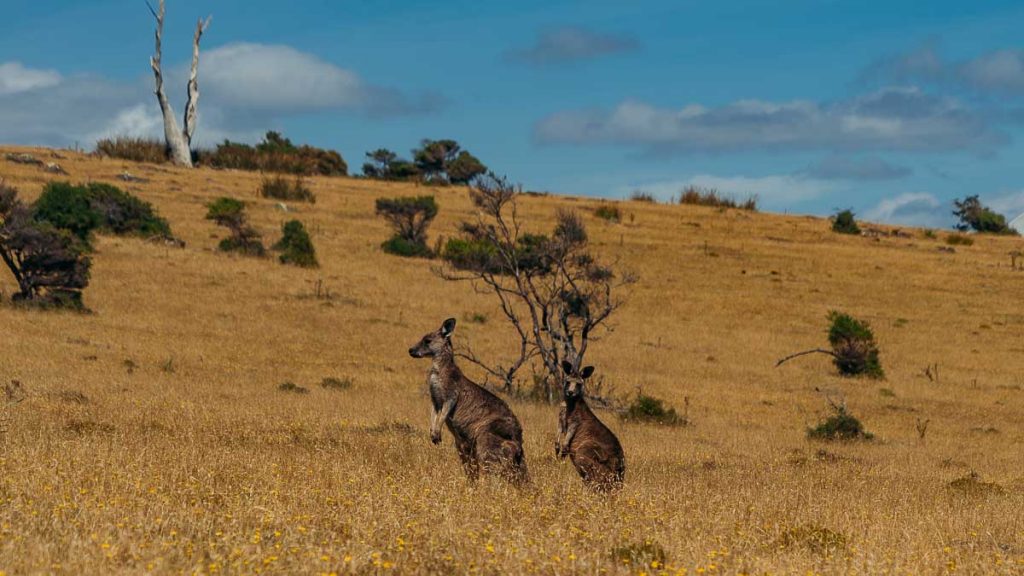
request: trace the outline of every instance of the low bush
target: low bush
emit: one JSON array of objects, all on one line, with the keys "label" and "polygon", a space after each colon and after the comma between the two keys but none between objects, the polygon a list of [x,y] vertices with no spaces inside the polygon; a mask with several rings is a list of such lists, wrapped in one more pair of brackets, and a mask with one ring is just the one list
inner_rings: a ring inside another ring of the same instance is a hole
[{"label": "low bush", "polygon": [[64,182],[51,182],[45,186],[34,206],[35,220],[48,222],[58,228],[67,230],[84,242],[88,242],[93,231],[98,230],[118,235],[137,235],[142,237],[171,236],[171,230],[167,221],[158,215],[152,205],[112,185],[101,183],[91,183],[83,185],[74,185]]},{"label": "low bush", "polygon": [[347,164],[338,152],[305,145],[297,146],[277,132],[266,132],[264,140],[255,146],[228,141],[224,142],[211,151],[201,151],[196,155],[200,164],[217,168],[282,173],[307,176],[315,175],[334,176],[347,176]]},{"label": "low bush", "polygon": [[297,220],[291,220],[282,226],[282,238],[271,248],[282,253],[279,257],[281,263],[308,268],[315,268],[319,266],[311,239],[303,224]]},{"label": "low bush", "polygon": [[878,379],[885,377],[879,359],[879,350],[874,338],[874,334],[867,322],[858,320],[847,314],[836,311],[831,311],[828,317],[830,324],[828,339],[834,355],[834,363],[840,373],[845,376],[866,376]]},{"label": "low bush", "polygon": [[414,243],[398,236],[394,236],[382,243],[381,247],[384,252],[390,254],[403,257],[434,258],[434,254],[433,250],[423,244]]},{"label": "low bush", "polygon": [[595,216],[601,219],[611,222],[621,222],[622,218],[622,214],[620,208],[617,206],[609,204],[603,204],[595,209],[594,212]]},{"label": "low bush", "polygon": [[249,224],[244,210],[245,206],[243,202],[227,197],[222,197],[208,205],[207,219],[227,228],[231,232],[230,236],[221,240],[218,246],[219,250],[227,252],[237,252],[245,255],[261,257],[265,255],[266,250],[262,242],[260,234]]},{"label": "low bush", "polygon": [[738,202],[732,197],[720,195],[716,189],[710,188],[702,188],[694,186],[689,186],[681,192],[679,204],[706,206],[722,208],[734,208],[751,211],[757,211],[757,198],[754,196],[748,197],[745,201]]},{"label": "low bush", "polygon": [[270,178],[264,178],[261,182],[259,190],[259,195],[265,198],[287,201],[298,201],[312,203],[316,203],[316,197],[310,188],[306,185],[301,176],[296,176],[292,181],[282,176],[278,175]]},{"label": "low bush", "polygon": [[833,405],[833,414],[814,427],[807,430],[807,438],[819,440],[870,440],[874,435],[866,431],[863,425],[858,419],[848,412],[844,405]]},{"label": "low bush", "polygon": [[674,408],[666,406],[663,400],[638,392],[635,398],[627,407],[622,416],[624,420],[633,422],[650,423],[672,426],[678,426],[687,424],[686,418],[679,415]]},{"label": "low bush", "polygon": [[640,202],[653,203],[657,202],[656,198],[650,193],[642,190],[634,190],[630,196],[630,200]]},{"label": "low bush", "polygon": [[288,381],[278,384],[278,390],[283,392],[299,394],[306,394],[310,391],[306,388],[295,384],[295,383]]},{"label": "low bush", "polygon": [[849,208],[838,212],[831,217],[832,224],[831,228],[833,232],[852,235],[858,235],[862,232],[855,219],[855,215]]},{"label": "low bush", "polygon": [[137,162],[162,163],[167,161],[166,145],[161,141],[156,139],[121,136],[110,138],[105,138],[98,141],[95,147],[96,154],[103,156]]},{"label": "low bush", "polygon": [[121,190],[114,186],[101,183],[88,184],[87,190],[90,206],[99,214],[101,222],[100,230],[112,232],[117,235],[138,235],[144,237],[162,236],[171,237],[171,230],[167,220],[159,216],[151,204]]}]

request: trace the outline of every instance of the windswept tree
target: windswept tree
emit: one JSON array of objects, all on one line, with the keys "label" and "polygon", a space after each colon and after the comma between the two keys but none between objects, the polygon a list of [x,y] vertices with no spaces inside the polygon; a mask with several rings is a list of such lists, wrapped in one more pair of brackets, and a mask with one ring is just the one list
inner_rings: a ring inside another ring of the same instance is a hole
[{"label": "windswept tree", "polygon": [[438,213],[438,206],[433,196],[419,196],[415,197],[380,198],[376,200],[376,213],[388,221],[394,232],[393,236],[382,244],[382,248],[389,253],[402,256],[432,257],[434,254],[427,244],[427,229]]},{"label": "windswept tree", "polygon": [[456,141],[448,139],[438,140],[425,139],[421,143],[420,147],[413,150],[413,161],[426,180],[444,179],[447,165],[455,159],[461,150],[461,146]]},{"label": "windswept tree", "polygon": [[487,172],[487,167],[476,157],[467,151],[463,150],[452,160],[446,164],[445,169],[449,182],[455,184],[467,184],[475,178],[481,176]]},{"label": "windswept tree", "polygon": [[211,22],[211,17],[198,20],[194,34],[191,65],[189,79],[187,86],[187,99],[184,116],[184,130],[179,129],[173,109],[164,91],[162,68],[162,41],[165,12],[165,0],[159,0],[158,8],[154,9],[147,1],[147,5],[156,20],[155,43],[155,52],[151,59],[151,65],[155,79],[155,91],[163,118],[165,141],[168,156],[175,165],[193,167],[191,144],[196,128],[198,116],[197,109],[199,93],[197,76],[198,72],[200,40]]},{"label": "windswept tree", "polygon": [[380,148],[376,150],[366,152],[365,155],[368,161],[363,164],[362,169],[364,175],[369,178],[383,179],[387,179],[391,171],[391,167],[398,158],[396,153],[386,148]]},{"label": "windswept tree", "polygon": [[584,222],[576,212],[561,210],[556,215],[556,224],[550,236],[523,232],[516,205],[521,189],[490,173],[473,181],[469,196],[479,212],[476,221],[462,223],[460,237],[449,240],[441,253],[445,263],[435,271],[445,280],[470,282],[479,291],[493,294],[518,339],[517,354],[505,363],[488,363],[479,358],[469,349],[459,355],[481,367],[508,392],[521,392],[522,368],[529,367],[533,373],[534,388],[526,392],[537,398],[552,402],[557,398],[562,371],[561,363],[566,360],[578,370],[591,343],[607,329],[610,318],[623,304],[622,290],[636,282],[636,277],[614,265],[602,262],[591,251]]},{"label": "windswept tree", "polygon": [[0,183],[0,258],[12,273],[19,287],[15,300],[48,306],[79,309],[83,307],[82,292],[88,284],[91,262],[87,255],[84,243],[68,230],[58,228],[50,222],[36,220],[31,208],[23,204],[17,197],[17,191]]},{"label": "windswept tree", "polygon": [[955,228],[961,231],[973,230],[980,233],[1004,234],[1017,235],[1016,231],[1008,225],[1005,216],[994,211],[981,203],[978,194],[954,201],[955,210],[952,214],[958,218],[958,222]]}]

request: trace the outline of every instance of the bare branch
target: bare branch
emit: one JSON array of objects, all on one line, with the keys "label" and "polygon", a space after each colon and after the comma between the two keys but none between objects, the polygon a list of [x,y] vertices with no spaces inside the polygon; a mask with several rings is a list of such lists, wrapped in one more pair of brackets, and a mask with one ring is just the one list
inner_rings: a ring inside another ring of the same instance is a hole
[{"label": "bare branch", "polygon": [[212,16],[208,16],[205,20],[200,19],[197,23],[193,40],[193,52],[189,79],[187,87],[187,101],[184,120],[184,139],[190,147],[195,132],[197,119],[197,106],[199,95],[198,83],[197,78],[199,59],[200,41],[202,36],[211,23]]},{"label": "bare branch", "polygon": [[776,363],[775,367],[779,367],[784,363],[798,357],[815,353],[822,353],[831,356],[835,358],[839,356],[833,352],[834,351],[818,348],[792,354],[781,359]]}]

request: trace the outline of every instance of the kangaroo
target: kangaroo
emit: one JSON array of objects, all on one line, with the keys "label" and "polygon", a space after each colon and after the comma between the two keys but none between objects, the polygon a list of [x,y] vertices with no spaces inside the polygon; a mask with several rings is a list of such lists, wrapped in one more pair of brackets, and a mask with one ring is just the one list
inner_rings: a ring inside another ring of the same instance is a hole
[{"label": "kangaroo", "polygon": [[562,458],[569,457],[586,485],[600,492],[616,491],[622,486],[625,472],[625,459],[623,450],[616,436],[599,420],[586,403],[584,395],[584,383],[592,374],[595,368],[588,366],[577,372],[571,363],[563,360],[563,400],[561,405],[556,442],[556,456]]},{"label": "kangaroo", "polygon": [[465,377],[455,362],[451,339],[456,323],[454,318],[446,319],[440,329],[426,334],[419,343],[409,349],[409,354],[414,358],[430,357],[434,361],[427,378],[432,405],[430,429],[431,441],[435,444],[441,443],[441,426],[446,424],[453,437],[457,451],[466,475],[475,482],[481,472],[499,474],[518,486],[529,481],[522,443],[522,429],[519,421],[503,400]]}]

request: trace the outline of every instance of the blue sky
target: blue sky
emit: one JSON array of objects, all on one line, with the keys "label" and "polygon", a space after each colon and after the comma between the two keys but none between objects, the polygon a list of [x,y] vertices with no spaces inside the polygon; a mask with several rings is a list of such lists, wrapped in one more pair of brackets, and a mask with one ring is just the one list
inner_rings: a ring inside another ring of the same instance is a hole
[{"label": "blue sky", "polygon": [[[228,138],[255,142],[266,129],[278,129],[295,140],[339,150],[357,172],[365,151],[384,146],[406,154],[421,138],[455,138],[494,169],[535,190],[620,198],[639,188],[667,199],[688,184],[710,186],[741,197],[755,193],[767,210],[822,214],[848,207],[873,220],[933,226],[950,225],[950,200],[974,193],[1012,217],[1024,211],[1022,171],[1024,124],[1024,5],[1018,2],[672,2],[413,2],[168,0],[164,55],[169,95],[179,114],[184,103],[184,71],[196,18],[213,14],[213,23],[203,41],[199,138],[201,145]],[[0,143],[91,146],[103,134],[160,134],[148,58],[152,49],[152,19],[142,0],[47,1],[6,5],[4,34],[0,35]]]}]

